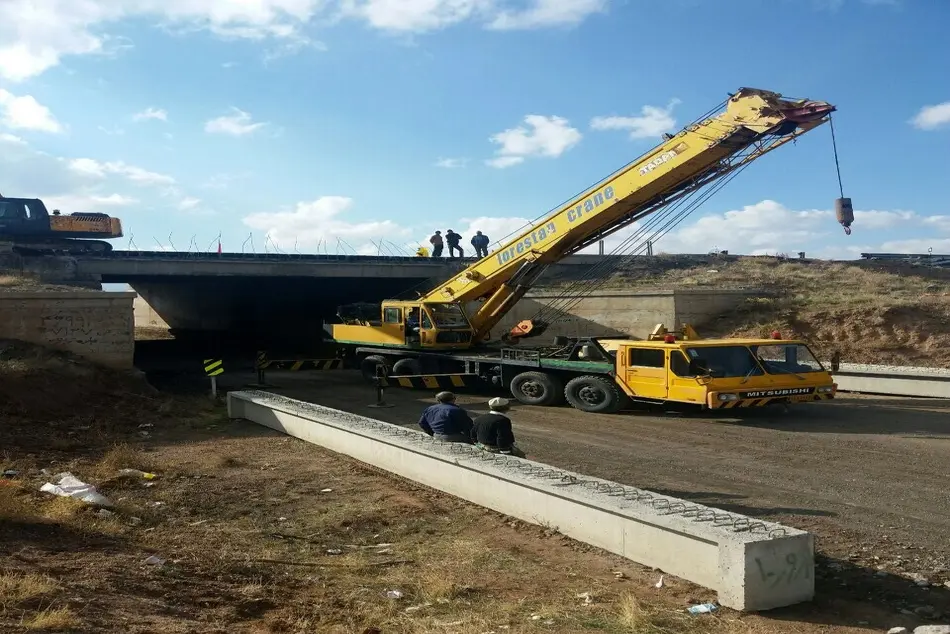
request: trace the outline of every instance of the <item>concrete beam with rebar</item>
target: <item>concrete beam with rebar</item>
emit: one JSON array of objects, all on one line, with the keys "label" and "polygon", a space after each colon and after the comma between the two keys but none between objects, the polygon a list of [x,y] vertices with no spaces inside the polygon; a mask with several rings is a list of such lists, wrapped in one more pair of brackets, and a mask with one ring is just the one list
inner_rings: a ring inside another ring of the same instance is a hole
[{"label": "concrete beam with rebar", "polygon": [[720,605],[740,610],[755,611],[777,608],[811,600],[814,595],[814,538],[806,532],[557,468],[542,463],[486,452],[468,445],[438,442],[419,432],[377,420],[265,392],[245,391],[228,393],[229,417],[249,420],[521,520],[550,527],[567,536],[717,591]]}]

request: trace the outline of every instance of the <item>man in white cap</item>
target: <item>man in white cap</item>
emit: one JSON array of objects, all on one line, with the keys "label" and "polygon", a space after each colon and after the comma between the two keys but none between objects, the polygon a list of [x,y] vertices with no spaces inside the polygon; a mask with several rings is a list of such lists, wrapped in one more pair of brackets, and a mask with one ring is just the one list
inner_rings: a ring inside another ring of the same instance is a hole
[{"label": "man in white cap", "polygon": [[506,415],[510,408],[508,399],[496,397],[489,400],[488,404],[490,409],[489,413],[474,418],[474,425],[472,433],[478,447],[487,451],[525,458],[525,453],[515,446],[515,441],[510,418]]}]

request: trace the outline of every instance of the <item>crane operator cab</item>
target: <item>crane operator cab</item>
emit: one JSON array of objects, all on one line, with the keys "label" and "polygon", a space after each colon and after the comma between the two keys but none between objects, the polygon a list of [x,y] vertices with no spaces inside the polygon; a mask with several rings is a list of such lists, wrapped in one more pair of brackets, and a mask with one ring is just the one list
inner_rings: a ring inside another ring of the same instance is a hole
[{"label": "crane operator cab", "polygon": [[472,340],[473,327],[459,304],[449,303],[443,304],[395,301],[382,303],[381,321],[362,319],[348,320],[333,326],[333,337],[339,343],[355,343],[393,347],[406,347],[438,350],[468,348]]}]

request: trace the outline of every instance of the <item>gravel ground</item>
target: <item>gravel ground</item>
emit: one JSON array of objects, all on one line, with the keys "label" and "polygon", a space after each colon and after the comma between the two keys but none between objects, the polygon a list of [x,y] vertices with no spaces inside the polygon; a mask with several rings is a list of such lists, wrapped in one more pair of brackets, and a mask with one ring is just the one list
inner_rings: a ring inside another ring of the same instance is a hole
[{"label": "gravel ground", "polygon": [[[802,405],[785,414],[766,411],[745,413],[741,419],[640,412],[614,416],[582,414],[573,409],[518,407],[513,414],[517,439],[531,459],[704,504],[809,530],[816,534],[823,587],[852,598],[871,599],[899,611],[933,615],[950,614],[950,477],[950,402],[940,400],[845,396],[831,403]],[[393,409],[368,408],[374,400],[373,390],[352,373],[268,374],[282,394],[412,427],[432,394],[391,388],[386,395]],[[459,400],[474,413],[485,412],[485,397],[463,396]]]}]

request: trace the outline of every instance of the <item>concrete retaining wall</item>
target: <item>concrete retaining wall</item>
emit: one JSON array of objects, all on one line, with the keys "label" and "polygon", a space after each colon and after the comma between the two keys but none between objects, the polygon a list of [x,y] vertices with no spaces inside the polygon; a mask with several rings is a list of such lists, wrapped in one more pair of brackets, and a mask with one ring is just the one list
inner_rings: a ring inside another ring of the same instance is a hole
[{"label": "concrete retaining wall", "polygon": [[[749,290],[688,289],[640,292],[636,291],[597,291],[580,299],[567,315],[553,323],[544,336],[613,336],[626,334],[644,339],[659,322],[670,328],[678,328],[687,323],[699,328],[721,314],[735,310],[745,299],[762,295],[763,291]],[[557,293],[540,291],[526,295],[492,332],[500,334],[507,331],[521,320],[531,319],[545,306],[561,302]]]},{"label": "concrete retaining wall", "polygon": [[136,327],[145,327],[162,328],[167,329],[168,325],[162,317],[146,302],[144,298],[137,296],[134,301],[134,321]]},{"label": "concrete retaining wall", "polygon": [[834,373],[834,379],[840,391],[861,393],[950,399],[950,370],[927,368],[855,364],[840,364],[839,371]]},{"label": "concrete retaining wall", "polygon": [[264,392],[250,391],[228,393],[229,416],[246,419],[329,449],[524,521],[553,527],[564,535],[716,590],[720,604],[739,610],[765,610],[811,600],[814,594],[814,543],[812,534],[767,522],[763,522],[526,460],[490,454],[464,445],[439,443],[418,432],[365,417]]},{"label": "concrete retaining wall", "polygon": [[133,299],[137,296],[132,292],[110,293],[93,291],[39,292],[15,292],[0,292],[0,338],[17,339],[58,349],[66,350],[100,364],[123,369],[132,367],[134,351]]}]

